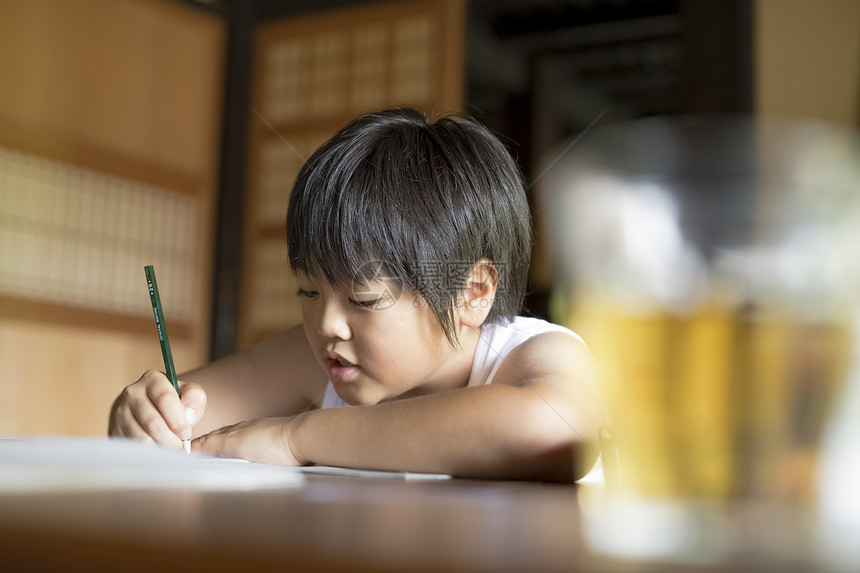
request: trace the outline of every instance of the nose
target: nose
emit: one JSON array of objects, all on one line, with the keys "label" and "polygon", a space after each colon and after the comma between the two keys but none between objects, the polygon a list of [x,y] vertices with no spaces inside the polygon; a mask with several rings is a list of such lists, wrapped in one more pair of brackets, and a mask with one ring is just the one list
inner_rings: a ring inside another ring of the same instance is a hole
[{"label": "nose", "polygon": [[337,301],[326,301],[323,306],[317,328],[318,334],[327,338],[337,338],[348,341],[351,337],[351,330],[347,318],[347,314],[341,307]]}]

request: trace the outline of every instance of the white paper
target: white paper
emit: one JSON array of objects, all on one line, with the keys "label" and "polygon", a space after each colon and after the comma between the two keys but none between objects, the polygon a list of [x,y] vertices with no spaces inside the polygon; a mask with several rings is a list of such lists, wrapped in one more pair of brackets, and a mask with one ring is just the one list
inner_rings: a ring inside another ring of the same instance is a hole
[{"label": "white paper", "polygon": [[240,464],[225,463],[222,459],[169,450],[150,444],[124,439],[66,437],[58,438],[0,439],[0,492],[69,491],[116,489],[125,490],[246,490],[301,487],[305,482],[303,474],[294,468],[256,463]]},{"label": "white paper", "polygon": [[357,469],[328,466],[306,466],[298,468],[302,473],[311,474],[340,475],[358,477],[390,479],[421,480],[451,479],[453,477],[447,474],[431,473],[401,472],[392,471]]},{"label": "white paper", "polygon": [[[289,469],[305,474],[315,474],[382,479],[424,480],[453,479],[449,474],[378,470],[349,468],[334,466],[314,465],[310,466],[293,467]],[[252,463],[247,460],[232,458],[215,458],[216,460],[224,462],[245,463]]]},{"label": "white paper", "polygon": [[321,474],[372,478],[416,480],[451,479],[445,474],[382,471],[323,466],[291,467],[249,462],[241,460],[168,450],[154,445],[126,439],[110,438],[53,437],[49,438],[0,439],[0,492],[76,491],[113,489],[122,490],[244,490],[301,487],[306,481],[304,474]]}]

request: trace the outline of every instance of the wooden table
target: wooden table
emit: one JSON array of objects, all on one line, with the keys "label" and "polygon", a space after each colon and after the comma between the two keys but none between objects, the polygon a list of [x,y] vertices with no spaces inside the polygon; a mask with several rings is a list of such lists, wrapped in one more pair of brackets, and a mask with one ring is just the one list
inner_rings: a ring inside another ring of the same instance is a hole
[{"label": "wooden table", "polygon": [[245,492],[155,491],[125,491],[0,495],[0,571],[188,571],[425,572],[521,572],[638,571],[771,569],[782,571],[815,569],[806,563],[780,563],[743,556],[715,564],[680,565],[628,562],[595,555],[584,541],[580,504],[581,486],[459,480],[417,482],[334,476],[310,475],[304,488]]}]

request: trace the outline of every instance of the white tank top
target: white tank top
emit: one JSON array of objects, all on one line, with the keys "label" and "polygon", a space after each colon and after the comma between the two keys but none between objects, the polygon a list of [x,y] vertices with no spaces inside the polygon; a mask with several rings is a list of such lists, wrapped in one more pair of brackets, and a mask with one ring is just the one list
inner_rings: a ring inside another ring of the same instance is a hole
[{"label": "white tank top", "polygon": [[[505,357],[517,347],[536,335],[551,332],[561,332],[571,335],[584,344],[582,338],[572,331],[566,328],[537,318],[515,317],[512,321],[506,324],[491,324],[482,326],[480,337],[476,349],[469,380],[467,386],[477,386],[490,384],[495,376]],[[344,407],[349,405],[337,395],[331,382],[328,382],[322,404],[322,408]]]}]

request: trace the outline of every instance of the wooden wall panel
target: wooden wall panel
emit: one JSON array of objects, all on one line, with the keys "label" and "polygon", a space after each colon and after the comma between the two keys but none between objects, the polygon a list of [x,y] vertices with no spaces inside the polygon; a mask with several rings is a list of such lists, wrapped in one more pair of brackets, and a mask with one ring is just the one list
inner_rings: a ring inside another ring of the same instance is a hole
[{"label": "wooden wall panel", "polygon": [[860,126],[860,3],[856,0],[820,0],[814,3],[801,0],[755,0],[755,83],[756,93],[755,104],[757,113],[818,119],[856,127]]},{"label": "wooden wall panel", "polygon": [[[135,380],[145,369],[162,367],[154,325],[143,309],[149,304],[142,265],[155,262],[165,305],[178,370],[199,366],[207,357],[213,207],[216,188],[225,28],[222,20],[170,0],[81,0],[70,2],[0,0],[0,69],[4,70],[0,100],[0,141],[8,173],[27,163],[31,168],[28,178],[0,176],[2,255],[42,274],[25,283],[0,264],[0,284],[15,284],[0,295],[0,435],[33,434],[105,434],[110,403],[123,386]],[[56,200],[71,204],[78,201],[72,213],[46,209],[43,204]],[[77,294],[39,284],[41,279],[76,285]],[[74,281],[57,252],[75,255]],[[148,226],[162,227],[160,237],[146,236]],[[140,307],[136,306],[134,285],[139,285]],[[92,287],[98,295],[84,295]]]}]

